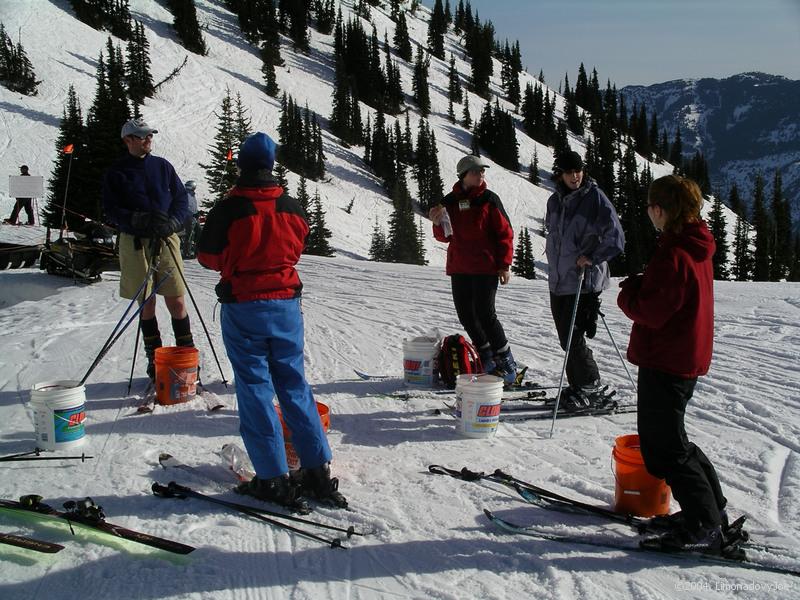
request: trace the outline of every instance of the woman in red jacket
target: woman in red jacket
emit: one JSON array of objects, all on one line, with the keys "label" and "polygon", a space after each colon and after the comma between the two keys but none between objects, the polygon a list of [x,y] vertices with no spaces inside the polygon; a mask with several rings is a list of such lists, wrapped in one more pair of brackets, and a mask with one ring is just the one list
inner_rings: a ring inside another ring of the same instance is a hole
[{"label": "woman in red jacket", "polygon": [[682,510],[669,518],[675,526],[670,532],[643,543],[665,549],[719,554],[723,544],[723,528],[727,527],[726,502],[715,469],[701,449],[687,439],[684,422],[686,406],[692,396],[698,377],[708,372],[712,354],[714,320],[713,275],[712,259],[716,242],[701,218],[702,194],[693,181],[671,174],[655,180],[649,188],[647,211],[651,222],[661,233],[657,248],[643,275],[629,277],[620,284],[619,307],[634,321],[627,354],[630,361],[638,366],[638,429],[642,453],[648,472],[667,481]]},{"label": "woman in red jacket", "polygon": [[513,255],[513,231],[508,217],[498,196],[487,188],[484,175],[487,164],[479,156],[465,155],[457,164],[458,179],[451,192],[444,197],[440,205],[431,208],[429,215],[434,224],[433,233],[437,240],[449,243],[447,255],[446,272],[451,278],[452,295],[459,320],[479,353],[484,371],[492,372],[510,382],[516,379],[516,366],[503,328],[496,316],[495,299],[498,283],[505,285],[510,279],[510,267]]}]

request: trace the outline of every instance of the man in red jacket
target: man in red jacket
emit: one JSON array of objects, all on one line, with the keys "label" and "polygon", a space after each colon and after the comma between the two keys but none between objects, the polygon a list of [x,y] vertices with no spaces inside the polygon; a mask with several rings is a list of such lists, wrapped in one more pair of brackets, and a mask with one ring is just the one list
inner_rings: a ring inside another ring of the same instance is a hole
[{"label": "man in red jacket", "polygon": [[[209,212],[198,245],[198,261],[202,266],[220,272],[221,278],[215,289],[221,304],[221,324],[223,339],[235,376],[242,439],[256,471],[256,477],[238,488],[240,492],[302,512],[309,510],[302,497],[311,497],[346,508],[347,502],[338,489],[338,479],[331,478],[329,465],[332,455],[322,426],[313,395],[304,375],[304,329],[300,301],[302,285],[295,267],[301,256],[309,230],[304,211],[295,199],[285,194],[272,175],[276,148],[271,138],[262,132],[248,137],[241,146],[237,160],[240,176],[228,195]],[[281,424],[273,403],[274,396],[278,400],[302,467],[290,478]]]},{"label": "man in red jacket", "polygon": [[[496,315],[495,300],[498,284],[507,284],[511,279],[510,267],[513,256],[513,231],[508,217],[498,196],[487,188],[484,174],[489,165],[478,156],[466,155],[457,163],[458,180],[440,204],[430,209],[429,216],[434,224],[433,233],[437,240],[449,243],[447,254],[446,272],[451,278],[451,287],[455,307],[460,321],[478,352],[485,372],[492,372],[510,383],[516,379],[516,364],[503,328]],[[449,225],[449,231],[445,233],[444,225]]]},{"label": "man in red jacket", "polygon": [[693,181],[672,174],[655,180],[650,187],[648,197],[648,215],[656,229],[662,231],[657,248],[644,273],[623,280],[617,304],[634,323],[628,349],[628,360],[639,366],[637,412],[641,450],[648,472],[667,481],[682,510],[670,519],[675,529],[663,536],[643,543],[667,550],[690,551],[719,554],[722,550],[724,530],[727,526],[726,503],[715,469],[703,451],[688,439],[684,425],[685,409],[692,396],[698,377],[708,372],[712,355],[714,319],[713,276],[712,258],[716,242],[699,215],[703,197]]}]

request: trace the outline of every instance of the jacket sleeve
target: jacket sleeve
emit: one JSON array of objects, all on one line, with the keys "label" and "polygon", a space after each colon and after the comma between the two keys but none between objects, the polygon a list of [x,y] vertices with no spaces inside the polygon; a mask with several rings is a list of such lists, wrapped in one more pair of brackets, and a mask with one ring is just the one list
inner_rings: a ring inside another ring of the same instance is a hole
[{"label": "jacket sleeve", "polygon": [[439,225],[433,224],[433,233],[434,237],[437,241],[444,242],[450,242],[453,236],[445,236],[444,232],[443,227]]},{"label": "jacket sleeve", "polygon": [[125,184],[125,177],[123,173],[117,169],[112,167],[106,171],[103,179],[102,192],[102,197],[105,220],[119,228],[122,226],[129,229],[132,211],[125,209],[119,207],[119,195],[124,194]]},{"label": "jacket sleeve", "polygon": [[619,308],[635,323],[654,329],[661,329],[685,303],[690,290],[687,266],[675,252],[664,256],[655,258],[648,266],[643,276],[623,283],[617,301]]},{"label": "jacket sleeve", "polygon": [[490,216],[492,228],[495,233],[497,248],[495,256],[496,266],[497,270],[505,270],[509,268],[513,260],[513,253],[514,233],[509,219],[499,198],[498,198],[490,210]]},{"label": "jacket sleeve", "polygon": [[183,223],[191,216],[189,212],[188,203],[188,194],[183,184],[175,171],[174,167],[168,163],[169,188],[172,196],[172,200],[169,211],[169,216],[174,217],[178,222]]},{"label": "jacket sleeve", "polygon": [[624,232],[614,207],[602,191],[598,189],[598,210],[594,235],[587,236],[584,254],[590,258],[594,264],[610,261],[624,250],[625,243]]},{"label": "jacket sleeve", "polygon": [[219,272],[222,270],[225,250],[228,244],[227,235],[227,226],[221,213],[223,205],[218,203],[207,215],[206,220],[197,243],[197,261],[205,268]]}]

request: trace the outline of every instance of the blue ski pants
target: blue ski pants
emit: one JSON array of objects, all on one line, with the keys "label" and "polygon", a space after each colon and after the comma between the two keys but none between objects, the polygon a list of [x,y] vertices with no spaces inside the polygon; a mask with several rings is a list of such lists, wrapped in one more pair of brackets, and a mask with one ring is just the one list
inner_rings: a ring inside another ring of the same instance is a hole
[{"label": "blue ski pants", "polygon": [[221,313],[221,326],[224,344],[234,372],[240,420],[240,434],[259,479],[268,479],[287,473],[288,467],[281,424],[272,400],[277,396],[285,423],[292,434],[292,443],[304,468],[314,468],[330,461],[332,455],[319,416],[313,395],[304,375],[304,327],[299,298],[274,300],[260,300],[241,303],[223,303]]}]

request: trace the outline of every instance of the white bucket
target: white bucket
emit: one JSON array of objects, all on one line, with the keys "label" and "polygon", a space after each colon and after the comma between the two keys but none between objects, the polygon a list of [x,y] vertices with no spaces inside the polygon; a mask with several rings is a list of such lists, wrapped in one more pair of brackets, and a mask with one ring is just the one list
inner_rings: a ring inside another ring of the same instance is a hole
[{"label": "white bucket", "polygon": [[437,367],[436,363],[439,347],[439,340],[431,337],[419,337],[403,341],[403,351],[404,381],[407,386],[421,387],[432,388],[436,380]]},{"label": "white bucket", "polygon": [[31,404],[34,414],[36,446],[46,450],[59,450],[77,447],[84,443],[85,397],[85,387],[77,381],[67,380],[36,383],[31,390]]},{"label": "white bucket", "polygon": [[488,438],[494,436],[498,426],[503,392],[503,379],[494,375],[484,374],[466,374],[458,376],[456,387],[456,414],[458,418],[457,428],[459,432],[468,437],[477,438]]}]

